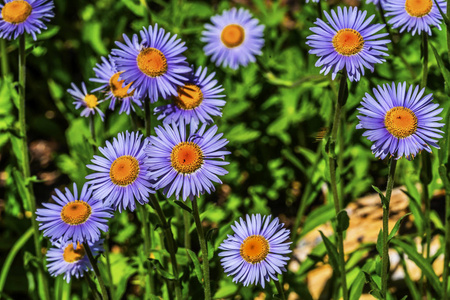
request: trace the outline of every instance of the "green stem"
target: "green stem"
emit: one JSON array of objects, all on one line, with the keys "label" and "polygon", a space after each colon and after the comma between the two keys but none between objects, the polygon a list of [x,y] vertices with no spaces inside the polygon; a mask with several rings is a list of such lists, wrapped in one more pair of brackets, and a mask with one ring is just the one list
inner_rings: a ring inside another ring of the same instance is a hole
[{"label": "green stem", "polygon": [[3,77],[6,77],[9,73],[8,57],[6,47],[6,40],[4,39],[0,39],[0,51],[1,55],[2,73]]},{"label": "green stem", "polygon": [[318,17],[319,19],[323,19],[323,15],[321,1],[318,1],[317,3],[317,7],[316,5],[317,9]]},{"label": "green stem", "polygon": [[[20,135],[22,139],[22,163],[21,167],[25,182],[30,178],[30,169],[28,149],[26,127],[25,108],[26,110],[25,99],[26,73],[26,68],[25,35],[21,35],[19,39],[19,125]],[[41,265],[38,269],[39,295],[45,299],[50,299],[47,278],[44,273],[44,261],[41,249],[40,237],[38,223],[36,220],[36,205],[32,182],[31,181],[27,183],[28,206],[32,214],[31,220],[34,231],[33,237],[34,239],[35,250],[36,256]]]},{"label": "green stem", "polygon": [[102,278],[96,262],[95,258],[94,258],[89,245],[87,242],[83,242],[83,245],[87,256],[93,268],[101,289],[101,293],[103,300],[107,300],[109,299],[106,287]]},{"label": "green stem", "polygon": [[394,179],[397,160],[393,157],[391,157],[389,167],[389,171],[386,192],[385,200],[383,203],[383,223],[382,238],[383,236],[382,259],[381,282],[382,286],[381,288],[384,299],[386,299],[388,275],[389,257],[388,251],[389,247],[388,237],[389,233],[389,208],[390,200],[394,184]]},{"label": "green stem", "polygon": [[101,300],[101,298],[98,292],[95,284],[90,277],[89,274],[85,274],[85,276],[84,277],[93,295],[95,300]]},{"label": "green stem", "polygon": [[6,281],[9,270],[12,263],[15,257],[19,251],[25,244],[33,234],[33,228],[29,228],[15,243],[9,252],[4,262],[0,275],[0,294],[5,291],[3,289]]},{"label": "green stem", "polygon": [[191,245],[190,230],[191,225],[190,222],[190,215],[188,211],[183,210],[184,231],[184,240],[185,248],[187,249],[191,249]]},{"label": "green stem", "polygon": [[111,270],[111,265],[110,256],[109,245],[110,247],[109,241],[110,237],[108,232],[106,235],[106,237],[104,243],[104,251],[106,259],[108,275],[110,284],[110,289],[112,298],[114,298],[115,293],[115,289],[113,281],[113,278]]},{"label": "green stem", "polygon": [[141,221],[143,229],[144,245],[144,250],[145,262],[149,276],[147,277],[146,275],[146,298],[149,299],[151,298],[151,294],[154,294],[154,289],[152,277],[152,269],[148,259],[150,255],[150,249],[151,247],[149,225],[147,222],[147,213],[146,209],[147,208],[142,205],[138,204],[137,207],[138,213],[140,216]]},{"label": "green stem", "polygon": [[424,31],[423,30],[422,37],[422,46],[423,60],[422,79],[421,86],[422,88],[426,88],[427,83],[428,71],[428,34]]},{"label": "green stem", "polygon": [[203,282],[205,294],[204,300],[211,300],[210,279],[210,275],[208,255],[207,246],[202,225],[200,218],[197,200],[195,196],[193,202],[192,200],[193,215],[195,222],[201,248],[202,255],[203,269],[204,282]]},{"label": "green stem", "polygon": [[281,298],[282,300],[286,300],[286,296],[285,295],[284,290],[281,284],[280,279],[278,280],[274,280],[274,282],[278,292],[278,294]]},{"label": "green stem", "polygon": [[[342,169],[344,166],[344,157],[343,155],[345,147],[345,140],[344,133],[346,129],[345,126],[345,121],[346,117],[345,114],[345,110],[343,107],[341,110],[341,116],[339,121],[341,122],[340,127],[338,133],[338,142],[339,150],[337,156],[337,163]],[[339,183],[339,194],[340,206],[341,208],[345,207],[345,203],[344,198],[345,194],[344,189],[345,183],[342,177]],[[341,172],[343,171],[341,168]]]},{"label": "green stem", "polygon": [[[440,176],[443,181],[446,192],[445,201],[446,205],[445,220],[445,241],[444,256],[443,279],[443,293],[442,300],[448,300],[448,278],[449,274],[450,252],[450,180],[449,176],[447,172],[447,168],[442,164],[439,169]],[[447,137],[450,138],[450,131]]]},{"label": "green stem", "polygon": [[166,238],[167,244],[167,249],[170,255],[172,267],[173,274],[176,279],[175,282],[175,293],[177,299],[182,299],[181,286],[179,276],[178,266],[176,256],[176,246],[172,231],[170,226],[166,219],[159,202],[152,193],[150,196],[150,201],[158,216]]},{"label": "green stem", "polygon": [[[345,104],[347,92],[347,74],[345,69],[344,69],[341,76],[338,97],[336,104],[333,125],[330,138],[329,139],[329,147],[328,151],[329,161],[330,183],[335,209],[336,217],[342,209],[337,186],[336,171],[336,156],[335,149],[338,131],[340,123],[342,106]],[[346,278],[345,261],[345,257],[343,240],[344,240],[342,231],[336,231],[339,259],[339,264],[343,297],[344,300],[348,300],[348,292]]]}]

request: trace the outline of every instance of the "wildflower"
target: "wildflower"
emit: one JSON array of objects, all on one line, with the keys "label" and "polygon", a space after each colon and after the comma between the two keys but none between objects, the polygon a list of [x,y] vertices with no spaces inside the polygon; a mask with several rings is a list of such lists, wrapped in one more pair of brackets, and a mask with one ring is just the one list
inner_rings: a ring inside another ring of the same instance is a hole
[{"label": "wildflower", "polygon": [[104,119],[104,113],[97,106],[106,100],[100,100],[93,94],[89,94],[87,91],[86,86],[83,81],[81,85],[83,90],[80,90],[73,82],[71,85],[72,89],[67,90],[75,100],[73,103],[78,110],[80,107],[84,107],[80,115],[86,117],[92,114],[93,116],[97,112],[101,118],[102,122]]},{"label": "wildflower", "polygon": [[260,25],[258,20],[254,18],[248,10],[232,8],[223,12],[222,15],[216,15],[210,18],[213,24],[205,24],[205,29],[202,33],[201,41],[207,43],[204,49],[206,55],[211,55],[211,59],[218,67],[221,63],[225,67],[229,67],[236,70],[240,65],[245,66],[250,62],[256,62],[255,56],[262,54],[261,50],[264,44],[263,33],[264,25]]},{"label": "wildflower", "polygon": [[107,222],[112,215],[110,209],[103,207],[102,202],[91,196],[93,192],[88,188],[88,184],[84,184],[79,198],[78,195],[77,186],[74,182],[73,187],[73,194],[67,187],[65,195],[59,190],[55,188],[56,196],[51,196],[56,203],[42,203],[45,208],[39,209],[36,212],[39,223],[39,229],[44,231],[44,236],[48,237],[53,241],[59,240],[64,243],[70,240],[75,243],[92,242],[99,240],[100,236],[100,230],[104,232],[108,230]]},{"label": "wildflower", "polygon": [[[75,278],[83,277],[84,272],[93,270],[92,266],[86,254],[86,251],[84,245],[79,243],[74,247],[73,243],[70,241],[65,243],[57,242],[55,243],[55,247],[50,248],[47,252],[46,256],[48,264],[47,265],[49,273],[55,277],[64,274],[64,279],[69,283],[72,277],[77,277]],[[93,256],[96,256],[99,252],[103,252],[103,240],[101,239],[93,243],[88,243]]]},{"label": "wildflower", "polygon": [[131,83],[127,85],[124,85],[124,80],[120,80],[119,77],[122,72],[117,71],[115,63],[112,57],[110,56],[107,58],[101,56],[102,64],[96,64],[95,70],[96,78],[89,79],[93,82],[97,82],[102,84],[101,86],[93,90],[93,92],[106,91],[106,96],[105,100],[111,100],[110,102],[109,109],[114,110],[117,101],[120,105],[119,115],[124,112],[128,115],[130,114],[130,110],[135,110],[133,103],[142,109],[142,103],[138,94],[137,94],[135,89],[130,89]]},{"label": "wildflower", "polygon": [[152,103],[157,101],[159,96],[165,98],[171,95],[177,96],[176,86],[183,85],[186,78],[184,74],[191,71],[186,61],[186,57],[181,54],[187,49],[181,39],[176,39],[177,35],[172,36],[156,24],[154,27],[150,26],[140,31],[140,43],[137,34],[133,35],[132,41],[124,34],[125,45],[117,41],[116,44],[120,49],[116,49],[112,50],[117,69],[121,73],[119,79],[124,81],[126,85],[131,84],[131,88],[136,88],[142,97],[149,97]]},{"label": "wildflower", "polygon": [[38,39],[35,35],[41,33],[41,30],[47,28],[44,22],[48,22],[54,15],[53,11],[54,6],[53,1],[41,0],[4,0],[4,4],[0,4],[1,15],[0,24],[0,38],[15,39],[20,35],[24,34],[24,32],[31,34],[34,40]]},{"label": "wildflower", "polygon": [[325,75],[332,71],[332,78],[334,79],[340,70],[345,69],[348,75],[349,81],[359,81],[362,73],[364,76],[364,68],[367,68],[373,72],[375,64],[384,62],[383,56],[388,56],[386,44],[390,42],[389,40],[377,40],[388,35],[388,33],[382,33],[376,34],[386,25],[378,24],[370,24],[375,15],[370,16],[366,21],[365,19],[367,12],[362,12],[355,8],[344,8],[338,7],[337,13],[332,9],[331,16],[324,10],[324,14],[329,24],[319,19],[314,23],[318,26],[309,28],[314,34],[307,37],[306,44],[313,48],[308,53],[317,55],[319,58],[315,66],[323,66],[320,72]]},{"label": "wildflower", "polygon": [[416,32],[420,35],[423,30],[429,35],[432,35],[431,26],[436,26],[440,31],[441,29],[440,25],[442,20],[442,17],[436,4],[437,2],[442,11],[446,12],[447,2],[444,0],[392,0],[386,2],[384,8],[386,12],[385,16],[389,16],[393,17],[387,23],[392,24],[392,28],[396,28],[401,27],[399,32],[403,32],[406,28],[408,32],[412,31],[413,36]]},{"label": "wildflower", "polygon": [[94,196],[103,201],[105,206],[113,207],[115,209],[121,211],[128,208],[133,212],[136,207],[135,201],[142,205],[148,202],[149,193],[154,193],[150,183],[147,179],[147,171],[144,162],[145,155],[144,150],[148,143],[148,139],[142,140],[143,135],[133,131],[131,134],[127,131],[126,133],[120,133],[114,139],[112,145],[108,140],[105,147],[99,147],[99,150],[105,157],[94,155],[94,159],[91,160],[92,164],[87,165],[88,168],[96,172],[85,177],[94,190]]},{"label": "wildflower", "polygon": [[212,116],[222,116],[221,107],[225,105],[225,101],[219,99],[226,96],[220,93],[224,91],[221,85],[217,86],[217,80],[214,79],[215,71],[207,77],[207,68],[199,67],[196,72],[191,73],[186,84],[178,87],[178,96],[172,96],[172,103],[155,108],[155,113],[159,115],[158,120],[163,119],[163,123],[179,122],[182,118],[186,124],[213,123]]},{"label": "wildflower", "polygon": [[359,129],[367,129],[362,136],[367,136],[368,140],[374,142],[371,148],[376,157],[383,159],[388,155],[393,156],[398,159],[404,156],[409,160],[415,157],[420,151],[424,150],[431,152],[430,145],[439,149],[436,139],[441,138],[442,131],[438,129],[445,125],[437,122],[443,119],[437,116],[443,109],[439,108],[439,104],[432,103],[432,93],[423,97],[425,89],[419,90],[419,86],[406,88],[406,82],[400,83],[396,87],[394,82],[390,85],[386,84],[373,89],[374,97],[366,93],[361,103],[363,107],[358,109],[361,115],[357,115],[360,122],[356,128]]},{"label": "wildflower", "polygon": [[286,270],[285,266],[290,257],[284,256],[292,252],[289,247],[292,242],[286,242],[289,237],[290,231],[282,226],[285,224],[280,224],[278,217],[271,221],[271,215],[262,217],[259,213],[255,215],[246,215],[246,222],[240,217],[240,222],[236,221],[235,226],[231,226],[235,235],[229,235],[218,248],[224,250],[218,254],[221,258],[221,263],[227,276],[234,275],[233,282],[241,282],[246,286],[253,284],[261,284],[263,288],[270,279],[278,280],[277,276]]},{"label": "wildflower", "polygon": [[206,193],[210,193],[215,190],[213,182],[222,183],[218,176],[226,175],[228,172],[220,166],[229,164],[223,160],[225,155],[230,154],[224,147],[228,142],[226,139],[221,139],[222,134],[216,134],[217,130],[217,126],[212,126],[205,133],[206,123],[195,133],[191,125],[191,133],[186,136],[186,128],[182,119],[178,125],[172,122],[172,125],[166,124],[162,127],[155,128],[156,136],[151,136],[149,145],[145,151],[147,156],[146,163],[148,167],[150,180],[154,180],[154,190],[164,188],[164,193],[168,197],[175,193],[177,199],[181,196],[183,200]]}]

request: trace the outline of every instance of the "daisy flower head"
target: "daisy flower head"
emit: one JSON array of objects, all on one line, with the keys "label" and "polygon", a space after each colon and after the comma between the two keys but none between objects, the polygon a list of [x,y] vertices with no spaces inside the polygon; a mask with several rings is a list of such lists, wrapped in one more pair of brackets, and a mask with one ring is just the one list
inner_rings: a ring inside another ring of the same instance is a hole
[{"label": "daisy flower head", "polygon": [[148,202],[149,193],[154,193],[147,178],[147,171],[144,162],[145,154],[144,150],[148,143],[148,138],[143,139],[143,135],[136,132],[131,133],[127,132],[118,134],[117,138],[114,138],[112,143],[106,141],[106,147],[99,147],[99,151],[105,156],[103,157],[95,155],[91,162],[93,162],[86,167],[96,172],[85,177],[92,186],[91,188],[94,192],[94,196],[103,201],[104,205],[120,211],[128,209],[133,212],[136,207],[136,201],[142,205]]},{"label": "daisy flower head", "polygon": [[210,193],[215,190],[213,182],[222,183],[218,176],[226,175],[228,172],[221,167],[229,163],[224,161],[225,155],[231,154],[224,148],[228,141],[222,138],[222,133],[216,135],[218,127],[215,125],[206,130],[206,124],[203,124],[198,130],[194,129],[197,126],[190,126],[190,133],[186,135],[186,127],[182,119],[177,126],[176,122],[155,128],[156,136],[151,136],[149,145],[145,151],[147,156],[146,163],[149,173],[149,179],[153,181],[155,190],[164,188],[163,192],[168,198],[175,194],[177,199],[181,196],[184,201],[189,197],[191,200],[195,197],[206,192]]},{"label": "daisy flower head", "polygon": [[228,276],[234,276],[233,282],[242,282],[245,287],[251,284],[260,284],[264,289],[266,281],[274,280],[278,280],[277,275],[287,271],[285,267],[289,259],[286,255],[292,252],[289,247],[292,242],[287,242],[290,234],[290,230],[283,228],[284,224],[279,222],[278,218],[271,220],[272,216],[262,216],[258,214],[254,215],[246,215],[246,222],[241,217],[239,222],[237,221],[230,227],[234,230],[234,235],[229,235],[218,248],[224,250],[218,254],[221,258],[221,263]]},{"label": "daisy flower head", "polygon": [[337,13],[332,9],[331,16],[324,10],[324,14],[329,23],[328,24],[318,18],[314,24],[318,25],[309,29],[315,34],[308,36],[306,44],[312,48],[308,53],[317,55],[319,58],[315,65],[318,67],[322,66],[320,73],[328,74],[331,70],[333,80],[341,69],[345,69],[350,81],[359,81],[366,67],[373,72],[375,64],[384,62],[383,56],[388,56],[386,44],[391,41],[386,39],[378,40],[388,35],[388,33],[377,33],[386,25],[382,24],[370,24],[375,15],[370,16],[366,21],[367,11],[362,12],[356,8],[338,7]]},{"label": "daisy flower head", "polygon": [[226,96],[221,94],[224,90],[221,85],[217,85],[217,80],[214,79],[215,73],[214,71],[207,77],[207,68],[199,67],[196,71],[189,74],[188,81],[184,85],[177,88],[178,96],[172,96],[172,103],[155,108],[155,114],[159,114],[158,120],[163,119],[163,123],[179,122],[182,118],[186,124],[213,123],[212,116],[222,116],[221,109],[226,102],[220,99]]},{"label": "daisy flower head", "polygon": [[152,103],[157,101],[159,97],[165,98],[171,95],[177,96],[177,86],[183,85],[186,80],[185,73],[191,72],[191,69],[186,61],[186,57],[182,54],[187,48],[181,39],[176,39],[178,35],[172,35],[156,25],[140,30],[140,42],[138,35],[134,34],[131,40],[124,34],[123,36],[125,44],[116,41],[116,45],[121,49],[113,49],[112,51],[117,69],[120,73],[119,79],[124,80],[125,84],[131,84],[131,88],[136,89],[142,97],[149,97]]},{"label": "daisy flower head", "polygon": [[142,103],[138,94],[135,89],[130,89],[131,83],[127,85],[124,84],[124,80],[119,79],[121,72],[117,71],[115,63],[112,57],[110,56],[107,58],[101,56],[102,64],[97,63],[94,69],[97,78],[91,78],[90,81],[102,84],[101,86],[93,90],[92,92],[100,92],[98,91],[106,92],[106,96],[105,100],[110,100],[109,109],[114,110],[117,101],[120,105],[119,115],[124,112],[129,116],[131,108],[134,112],[135,110],[133,103],[142,109]]},{"label": "daisy flower head", "polygon": [[54,6],[53,1],[41,0],[4,0],[4,4],[0,4],[1,15],[0,22],[0,38],[15,39],[20,35],[24,34],[24,32],[31,34],[34,40],[36,40],[36,34],[41,33],[41,29],[48,29],[44,23],[49,21],[54,15],[53,10]]},{"label": "daisy flower head", "polygon": [[98,100],[97,96],[93,94],[88,93],[86,86],[83,81],[81,84],[82,89],[80,90],[74,83],[70,83],[72,88],[66,91],[72,96],[74,100],[73,104],[74,104],[76,109],[80,109],[80,107],[84,107],[80,115],[87,118],[90,114],[94,115],[96,111],[99,115],[102,121],[104,120],[104,113],[97,106],[106,100]]},{"label": "daisy flower head", "polygon": [[107,232],[108,228],[107,223],[112,214],[110,209],[103,207],[102,203],[96,197],[92,197],[92,191],[88,188],[88,184],[84,184],[81,193],[78,198],[77,184],[73,183],[73,194],[67,187],[64,195],[60,190],[55,189],[56,195],[51,196],[56,203],[43,203],[44,208],[37,209],[36,213],[39,223],[39,229],[44,231],[44,236],[49,237],[52,242],[59,240],[64,243],[70,240],[75,243],[94,242],[100,239],[100,231]]},{"label": "daisy flower head", "polygon": [[[55,242],[53,247],[48,250],[46,254],[48,271],[54,277],[64,274],[64,279],[69,283],[72,277],[78,278],[83,277],[84,273],[93,270],[92,266],[88,258],[84,245],[80,243],[76,244],[76,246],[70,241],[63,243],[59,242]],[[91,251],[94,256],[103,251],[103,238],[93,243],[88,243]]]},{"label": "daisy flower head", "polygon": [[431,152],[430,145],[438,149],[437,139],[442,137],[443,131],[439,130],[445,124],[437,122],[443,119],[437,115],[444,110],[439,105],[432,102],[432,94],[424,95],[425,89],[419,89],[419,86],[410,85],[407,90],[406,82],[400,83],[396,86],[394,82],[390,85],[386,84],[373,89],[374,97],[367,92],[361,103],[362,107],[358,109],[361,115],[358,115],[359,123],[356,128],[359,129],[366,129],[362,136],[367,136],[368,140],[374,142],[371,148],[376,157],[383,159],[388,156],[393,156],[398,159],[404,156],[409,160],[414,158],[420,151],[424,150]]},{"label": "daisy flower head", "polygon": [[391,0],[386,2],[384,8],[386,11],[385,16],[393,17],[387,23],[392,24],[392,28],[400,28],[400,32],[406,31],[408,32],[412,31],[412,36],[416,33],[421,34],[422,30],[432,36],[431,26],[436,26],[440,31],[441,29],[440,25],[442,20],[442,17],[436,4],[436,2],[445,13],[447,6],[447,2],[444,0]]},{"label": "daisy flower head", "polygon": [[263,54],[261,50],[264,44],[263,32],[265,26],[258,23],[260,22],[247,10],[242,8],[238,9],[234,8],[230,10],[225,10],[222,14],[211,17],[212,24],[205,24],[205,29],[202,33],[201,41],[207,43],[204,49],[206,55],[211,57],[212,62],[215,62],[216,66],[223,65],[223,67],[229,67],[236,70],[240,65],[245,66],[250,62],[256,62],[255,56]]}]

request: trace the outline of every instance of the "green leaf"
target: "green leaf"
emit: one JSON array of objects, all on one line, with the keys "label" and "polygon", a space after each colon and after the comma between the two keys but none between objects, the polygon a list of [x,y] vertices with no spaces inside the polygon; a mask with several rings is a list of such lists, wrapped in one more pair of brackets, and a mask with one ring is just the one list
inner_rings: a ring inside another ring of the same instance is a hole
[{"label": "green leaf", "polygon": [[349,218],[346,210],[342,210],[338,213],[337,218],[337,232],[343,232],[348,229],[349,225]]},{"label": "green leaf", "polygon": [[212,242],[213,241],[207,240],[207,244],[208,260],[212,261],[211,260],[213,259],[214,255],[214,248]]},{"label": "green leaf", "polygon": [[359,274],[353,283],[350,290],[349,300],[359,300],[362,294],[365,282],[364,277],[363,271],[360,271]]},{"label": "green leaf", "polygon": [[326,249],[328,253],[330,265],[332,266],[333,270],[339,274],[340,273],[339,262],[338,264],[339,259],[337,249],[336,251],[336,246],[324,235],[322,231],[319,231],[321,235],[325,245]]},{"label": "green leaf", "polygon": [[407,213],[398,220],[391,231],[388,236],[388,242],[393,238],[399,229],[400,226],[403,219],[408,216],[412,214],[411,213]]},{"label": "green leaf", "polygon": [[424,223],[422,211],[418,201],[408,192],[404,190],[400,190],[406,195],[407,195],[410,200],[410,205],[409,207],[414,217],[414,222],[421,233],[424,229]]},{"label": "green leaf", "polygon": [[373,185],[372,186],[372,187],[379,195],[383,206],[388,207],[389,205],[389,203],[387,201],[385,196],[379,188]]},{"label": "green leaf", "polygon": [[16,169],[14,169],[13,172],[13,176],[19,195],[23,200],[25,210],[29,210],[30,209],[28,206],[29,200],[29,196],[28,191],[26,186],[25,181],[22,174]]},{"label": "green leaf", "polygon": [[183,201],[177,200],[175,200],[174,203],[184,210],[190,213],[192,213],[192,209],[186,205]]},{"label": "green leaf", "polygon": [[218,230],[218,228],[213,228],[209,229],[205,235],[205,239],[208,241],[212,241],[213,237],[213,236]]},{"label": "green leaf", "polygon": [[365,276],[366,283],[369,283],[371,291],[369,293],[378,299],[384,299],[384,296],[383,298],[381,290],[379,287],[373,279],[371,275],[368,273],[363,271],[363,272]]},{"label": "green leaf", "polygon": [[160,262],[156,259],[148,258],[153,268],[164,278],[170,280],[176,280],[177,278],[173,275],[164,269],[164,268]]},{"label": "green leaf", "polygon": [[309,213],[307,219],[306,219],[302,229],[301,236],[303,236],[313,229],[322,224],[332,219],[335,215],[334,205],[332,203],[325,205],[318,208]]},{"label": "green leaf", "polygon": [[440,70],[443,76],[446,83],[449,84],[450,84],[450,73],[446,67],[441,57],[438,53],[436,49],[430,41],[429,44],[431,47],[433,51],[433,53],[436,59]]},{"label": "green leaf", "polygon": [[202,277],[203,279],[203,274],[201,266],[197,256],[192,250],[185,248],[187,249],[185,249],[194,265],[194,271],[200,284],[202,284],[203,286],[203,282]]},{"label": "green leaf", "polygon": [[225,282],[222,280],[219,288],[216,292],[213,297],[213,299],[221,299],[225,298],[228,299],[232,298],[232,296],[238,292],[239,287],[235,283],[231,282],[231,279],[229,282]]},{"label": "green leaf", "polygon": [[441,295],[441,285],[439,279],[432,268],[430,264],[422,255],[418,253],[415,247],[402,241],[398,239],[392,239],[391,244],[398,247],[400,249],[409,256],[407,257],[412,260],[422,271],[425,276],[426,276],[427,280],[435,290],[438,295]]},{"label": "green leaf", "polygon": [[376,248],[380,256],[382,255],[382,248],[383,242],[382,233],[383,235],[382,229],[380,229],[377,239]]}]

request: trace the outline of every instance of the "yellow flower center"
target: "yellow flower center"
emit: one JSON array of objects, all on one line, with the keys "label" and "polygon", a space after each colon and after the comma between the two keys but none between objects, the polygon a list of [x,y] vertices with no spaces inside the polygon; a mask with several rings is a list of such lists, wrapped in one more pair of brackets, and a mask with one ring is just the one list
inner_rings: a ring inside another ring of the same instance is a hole
[{"label": "yellow flower center", "polygon": [[187,84],[183,86],[179,86],[177,90],[178,92],[178,96],[173,98],[174,104],[181,109],[187,110],[192,109],[198,107],[202,103],[203,99],[203,94],[201,90],[197,85],[191,84]]},{"label": "yellow flower center", "polygon": [[225,46],[229,48],[233,48],[238,46],[242,44],[245,38],[245,32],[242,26],[241,26],[237,24],[230,24],[225,27],[222,31],[221,36],[221,40]]},{"label": "yellow flower center", "polygon": [[270,248],[269,243],[266,238],[260,235],[253,235],[246,238],[243,242],[240,247],[240,254],[243,259],[247,262],[253,264],[259,263],[264,260],[267,256]]},{"label": "yellow flower center", "polygon": [[117,185],[122,186],[126,186],[134,182],[137,178],[139,174],[140,169],[138,160],[136,158],[129,155],[125,155],[117,158],[112,164],[110,168],[110,177],[112,182]]},{"label": "yellow flower center", "polygon": [[122,72],[117,72],[110,78],[109,83],[110,89],[113,95],[121,100],[123,98],[133,96],[134,92],[134,90],[129,93],[128,92],[129,89],[132,83],[131,83],[124,87],[123,84],[124,84],[124,80],[119,80],[119,77]]},{"label": "yellow flower center", "polygon": [[166,73],[168,67],[167,65],[167,61],[164,55],[160,50],[153,48],[145,48],[140,51],[137,57],[137,61],[138,67],[143,73],[151,77],[157,77],[162,75]]},{"label": "yellow flower center", "polygon": [[5,4],[1,12],[3,20],[10,23],[14,24],[18,24],[23,22],[27,20],[27,19],[30,15],[32,11],[32,7],[28,2],[20,0],[16,0],[16,1],[9,2]]},{"label": "yellow flower center", "polygon": [[360,33],[356,30],[346,28],[348,29],[343,29],[339,30],[333,38],[332,41],[335,50],[342,55],[349,56],[354,55],[360,52],[363,48],[364,44],[364,40]]},{"label": "yellow flower center", "polygon": [[66,224],[73,225],[78,225],[86,222],[89,218],[92,212],[91,207],[87,202],[80,200],[76,200],[66,204],[61,211],[61,218]]},{"label": "yellow flower center", "polygon": [[73,244],[74,243],[69,244],[64,250],[63,257],[64,260],[69,263],[73,263],[78,261],[82,259],[85,255],[85,250],[83,245],[78,242],[76,250],[74,249]]},{"label": "yellow flower center", "polygon": [[387,112],[385,118],[384,122],[387,129],[392,135],[398,138],[405,138],[413,134],[417,129],[417,125],[418,121],[416,116],[410,109],[403,107],[394,107]]},{"label": "yellow flower center", "polygon": [[84,99],[85,102],[87,107],[93,109],[91,108],[95,108],[98,104],[98,100],[96,96],[91,94],[87,94]]},{"label": "yellow flower center", "polygon": [[181,142],[173,148],[171,155],[171,164],[174,169],[180,173],[189,174],[194,172],[202,166],[203,162],[203,153],[199,146],[192,142]]},{"label": "yellow flower center", "polygon": [[408,14],[413,17],[422,17],[429,14],[432,8],[433,3],[432,0],[406,0],[405,4],[405,8]]}]

